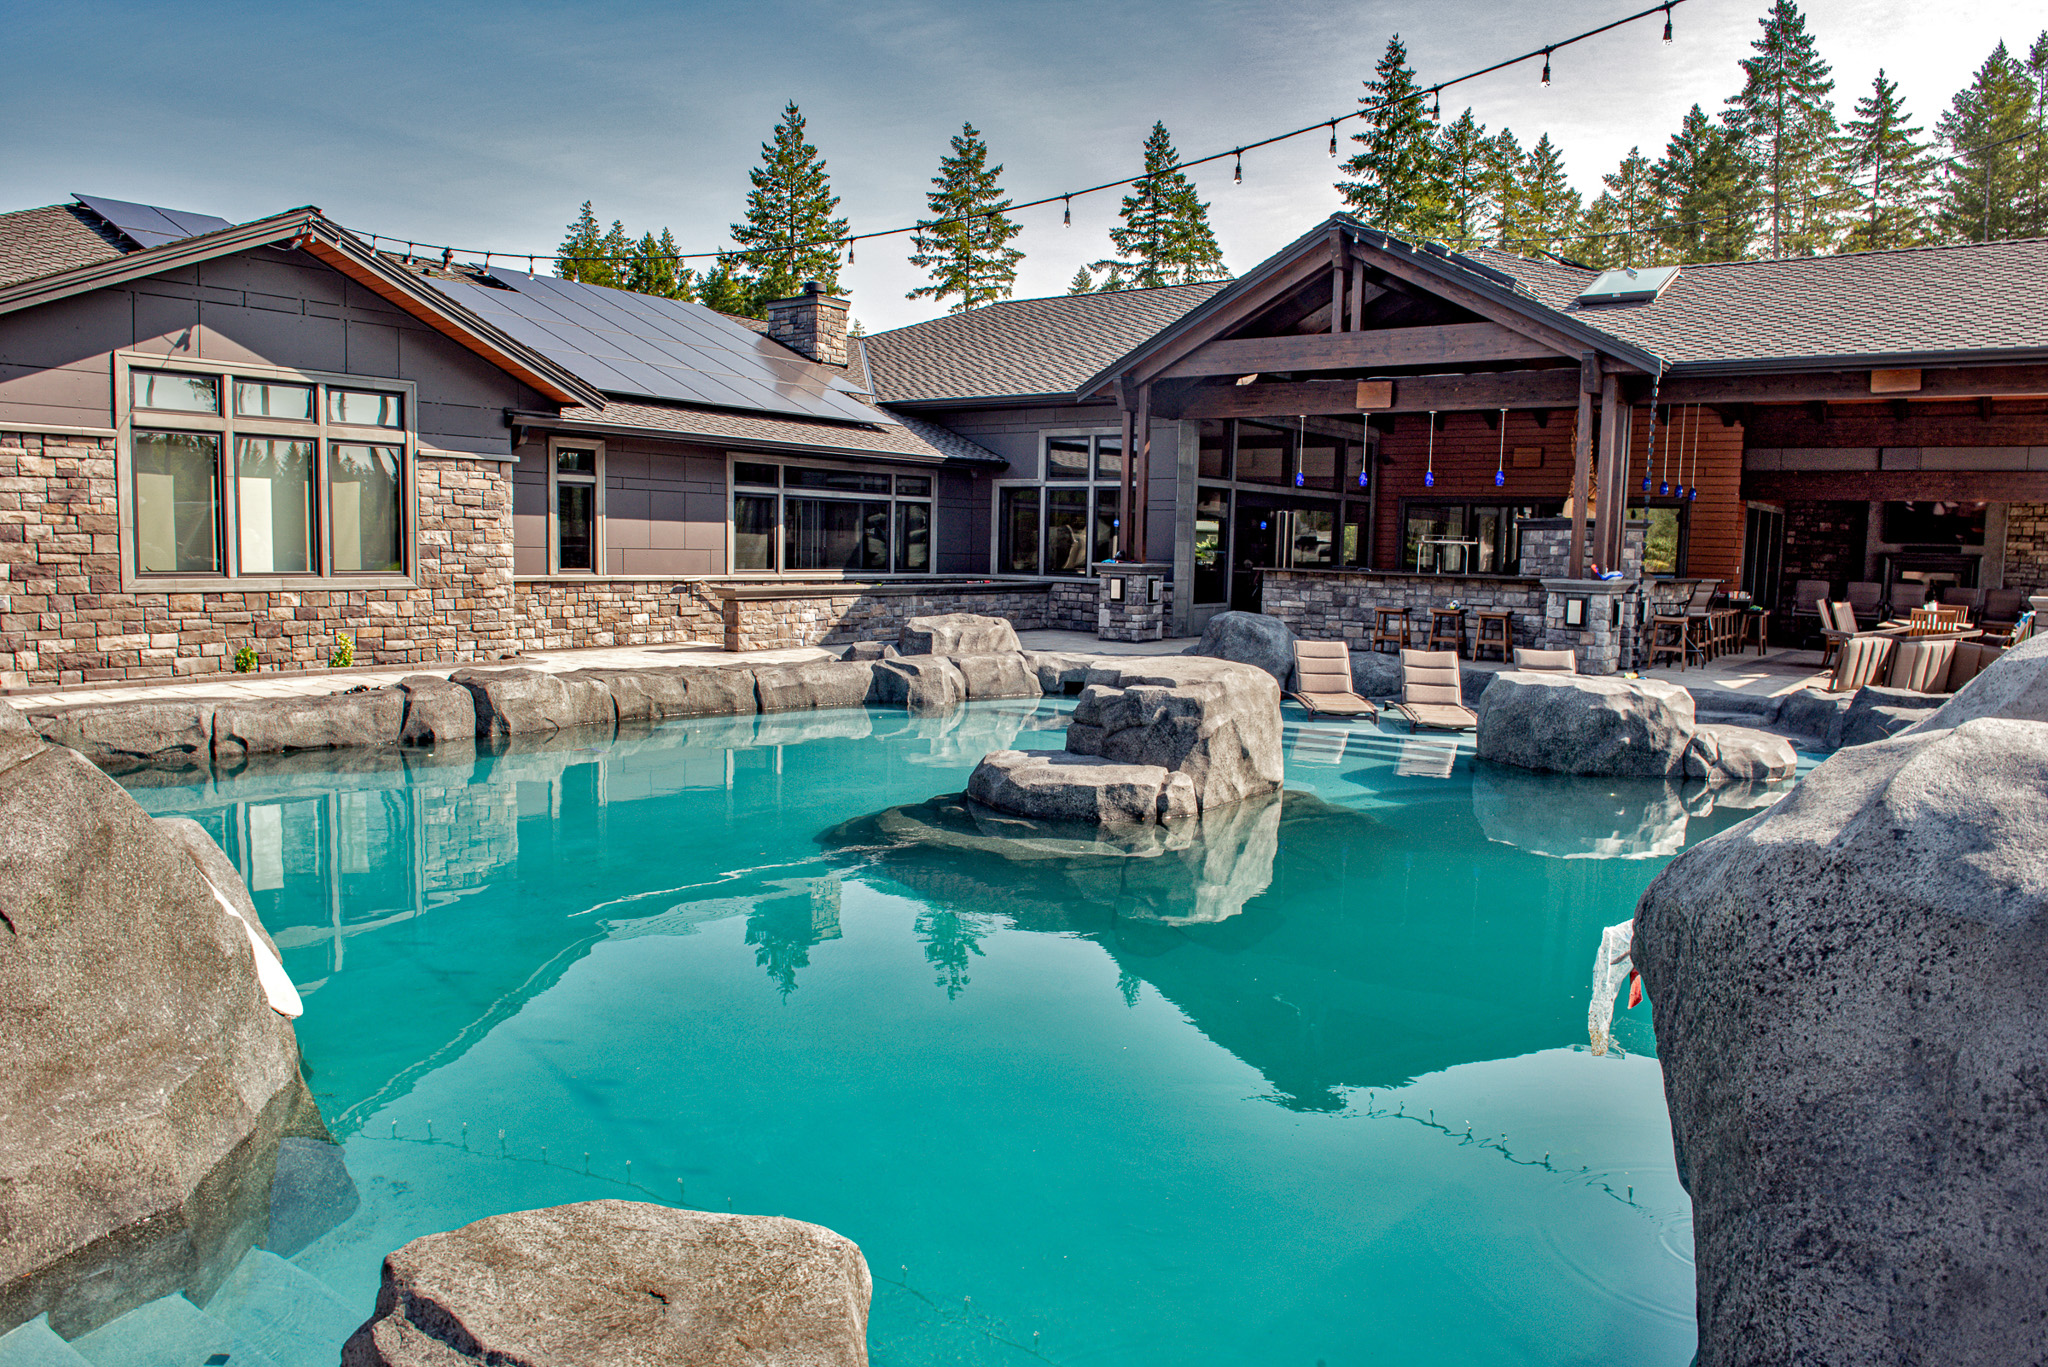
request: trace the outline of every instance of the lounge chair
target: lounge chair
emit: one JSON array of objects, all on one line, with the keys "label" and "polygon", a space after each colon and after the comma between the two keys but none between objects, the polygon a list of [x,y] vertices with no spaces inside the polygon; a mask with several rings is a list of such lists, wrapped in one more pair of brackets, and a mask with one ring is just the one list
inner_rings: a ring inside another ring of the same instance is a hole
[{"label": "lounge chair", "polygon": [[1822,667],[1827,669],[1832,663],[1843,642],[1857,634],[1857,624],[1851,603],[1822,601],[1817,605],[1821,616],[1821,626],[1824,645]]},{"label": "lounge chair", "polygon": [[1846,585],[1846,599],[1852,610],[1856,622],[1845,624],[1853,627],[1858,624],[1874,625],[1881,621],[1883,616],[1883,584],[1871,581],[1853,581]]},{"label": "lounge chair", "polygon": [[2028,593],[2019,589],[1986,589],[1979,619],[1980,624],[1989,631],[2006,632],[2028,611]]},{"label": "lounge chair", "polygon": [[1868,634],[1852,636],[1843,642],[1831,679],[1825,690],[1832,693],[1853,692],[1866,685],[1881,685],[1889,678],[1898,639],[1889,635]]},{"label": "lounge chair", "polygon": [[1409,722],[1412,729],[1425,726],[1453,730],[1476,729],[1477,715],[1463,704],[1458,656],[1454,652],[1403,650],[1401,656],[1403,675],[1403,697],[1393,705]]},{"label": "lounge chair", "polygon": [[1288,695],[1315,716],[1378,719],[1378,706],[1354,692],[1348,649],[1343,641],[1297,641],[1294,646],[1298,678],[1298,691]]},{"label": "lounge chair", "polygon": [[1514,651],[1514,668],[1519,671],[1576,674],[1575,652],[1569,650],[1544,650],[1516,647]]}]

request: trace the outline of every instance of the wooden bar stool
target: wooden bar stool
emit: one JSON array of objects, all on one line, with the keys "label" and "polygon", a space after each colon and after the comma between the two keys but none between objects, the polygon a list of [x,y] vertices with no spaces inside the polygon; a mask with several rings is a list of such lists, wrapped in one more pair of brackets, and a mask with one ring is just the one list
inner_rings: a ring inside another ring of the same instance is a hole
[{"label": "wooden bar stool", "polygon": [[1651,638],[1650,667],[1655,668],[1665,658],[1675,658],[1679,669],[1685,669],[1690,630],[1688,617],[1673,615],[1654,615],[1651,620]]},{"label": "wooden bar stool", "polygon": [[1377,652],[1384,644],[1391,644],[1396,651],[1410,648],[1410,632],[1409,609],[1405,607],[1375,607],[1375,626],[1371,640],[1371,648]]},{"label": "wooden bar stool", "polygon": [[[1475,629],[1473,643],[1473,660],[1482,659],[1482,651],[1489,648],[1498,650],[1500,661],[1507,664],[1511,660],[1513,625],[1512,613],[1506,611],[1477,611],[1475,615]],[[1489,627],[1497,627],[1497,631],[1490,632]]]},{"label": "wooden bar stool", "polygon": [[1464,630],[1465,609],[1432,607],[1426,650],[1450,649],[1462,658],[1467,654]]}]

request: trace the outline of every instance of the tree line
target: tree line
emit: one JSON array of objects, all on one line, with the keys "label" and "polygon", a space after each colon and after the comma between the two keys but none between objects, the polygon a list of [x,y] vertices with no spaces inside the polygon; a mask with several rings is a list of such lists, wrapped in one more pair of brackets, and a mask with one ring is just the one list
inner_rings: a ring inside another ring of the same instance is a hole
[{"label": "tree line", "polygon": [[1742,67],[1743,85],[1714,117],[1695,103],[1655,159],[1633,146],[1589,205],[1564,177],[1562,153],[1546,132],[1529,148],[1506,126],[1491,134],[1469,108],[1447,122],[1437,113],[1395,35],[1365,85],[1363,126],[1337,187],[1355,213],[1390,231],[1463,249],[1488,246],[1523,255],[1550,255],[1591,267],[1706,262],[1996,240],[2048,234],[2048,30],[2019,58],[2001,41],[1927,134],[1881,68],[1842,120],[1834,104],[1835,83],[1794,0],[1775,0]]},{"label": "tree line", "polygon": [[[1408,238],[1552,257],[1591,267],[1687,263],[1895,248],[2048,235],[2048,29],[2019,58],[2001,41],[1929,131],[1915,120],[1882,68],[1842,119],[1834,104],[1835,83],[1794,0],[1774,0],[1741,67],[1744,82],[1714,116],[1695,103],[1655,159],[1633,146],[1590,203],[1566,179],[1562,151],[1546,132],[1528,147],[1507,126],[1490,132],[1469,108],[1446,122],[1395,34],[1363,88],[1357,147],[1335,188],[1365,221]],[[698,302],[724,313],[764,318],[768,301],[796,294],[811,279],[834,293],[856,245],[799,107],[790,101],[752,169],[744,220],[731,225],[733,247],[702,272],[683,265],[669,230],[633,236],[619,220],[603,228],[587,201],[564,235],[554,266],[561,277]],[[1021,232],[985,137],[968,122],[942,156],[908,255],[930,282],[908,292],[961,312],[1011,295],[1024,251],[1010,244]],[[1077,270],[1067,293],[1144,288],[1228,278],[1221,250],[1164,123],[1154,123],[1143,145],[1144,174],[1121,201],[1107,256]]]}]

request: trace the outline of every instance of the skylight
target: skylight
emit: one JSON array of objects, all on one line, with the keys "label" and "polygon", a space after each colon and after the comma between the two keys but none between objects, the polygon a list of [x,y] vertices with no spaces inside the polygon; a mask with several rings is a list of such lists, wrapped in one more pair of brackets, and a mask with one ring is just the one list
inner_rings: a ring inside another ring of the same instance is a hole
[{"label": "skylight", "polygon": [[1575,301],[1581,304],[1605,304],[1629,302],[1646,302],[1656,299],[1679,274],[1678,265],[1643,268],[1622,268],[1603,272]]}]

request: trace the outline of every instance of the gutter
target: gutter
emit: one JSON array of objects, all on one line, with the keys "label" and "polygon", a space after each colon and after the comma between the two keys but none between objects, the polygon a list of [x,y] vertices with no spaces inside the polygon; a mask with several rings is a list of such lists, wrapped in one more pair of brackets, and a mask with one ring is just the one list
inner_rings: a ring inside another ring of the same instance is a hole
[{"label": "gutter", "polygon": [[506,426],[599,436],[614,436],[684,443],[731,451],[754,451],[927,468],[959,468],[1001,470],[1009,468],[1011,462],[1001,457],[978,458],[940,454],[930,457],[903,452],[876,451],[864,448],[825,447],[815,443],[686,432],[627,424],[568,419],[555,414],[505,410]]}]

